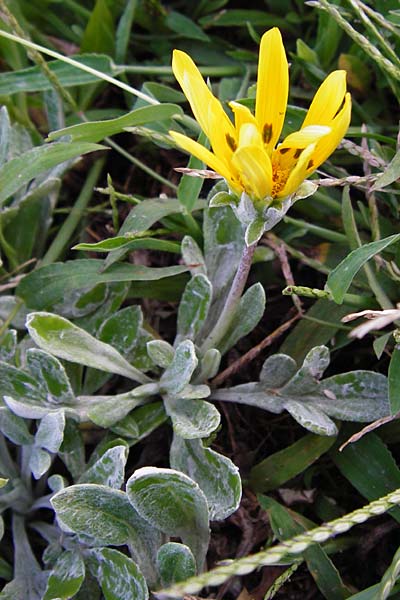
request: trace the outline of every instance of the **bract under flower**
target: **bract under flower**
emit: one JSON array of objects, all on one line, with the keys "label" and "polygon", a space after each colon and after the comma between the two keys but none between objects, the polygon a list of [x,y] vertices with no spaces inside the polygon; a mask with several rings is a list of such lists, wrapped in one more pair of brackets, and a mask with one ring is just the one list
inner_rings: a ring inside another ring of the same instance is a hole
[{"label": "bract under flower", "polygon": [[351,113],[351,96],[346,90],[346,73],[342,70],[334,71],[322,83],[315,96],[300,130],[289,135],[278,145],[286,112],[288,93],[288,65],[280,31],[273,27],[263,35],[260,48],[255,109],[255,115],[245,106],[236,102],[229,103],[234,115],[234,123],[229,119],[220,102],[211,92],[193,61],[185,52],[174,50],[172,65],[173,71],[192,108],[195,117],[211,143],[211,151],[192,139],[177,132],[169,132],[178,146],[197,157],[225,179],[232,191],[241,196],[243,192],[256,202],[262,201],[262,205],[267,206],[275,199],[284,198],[293,195],[302,183],[336,148],[349,126]]}]

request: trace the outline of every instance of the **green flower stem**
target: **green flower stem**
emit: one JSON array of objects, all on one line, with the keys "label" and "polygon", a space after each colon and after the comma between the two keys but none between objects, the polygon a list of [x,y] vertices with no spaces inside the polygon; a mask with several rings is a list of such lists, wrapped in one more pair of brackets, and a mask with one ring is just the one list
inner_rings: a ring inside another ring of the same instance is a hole
[{"label": "green flower stem", "polygon": [[211,348],[216,348],[227,332],[233,320],[245,286],[251,266],[253,257],[257,244],[257,242],[249,246],[245,244],[241,259],[239,263],[237,271],[233,281],[223,309],[215,325],[210,333],[201,346],[201,352],[204,353]]},{"label": "green flower stem", "polygon": [[363,507],[321,526],[305,532],[256,554],[235,560],[217,567],[210,571],[177,584],[167,589],[157,592],[157,597],[161,599],[182,597],[186,594],[197,594],[204,586],[218,586],[222,584],[232,576],[243,575],[247,574],[262,566],[277,564],[289,554],[294,555],[303,553],[311,544],[320,544],[337,535],[348,531],[355,525],[362,523],[374,516],[381,515],[400,503],[400,488],[378,499]]},{"label": "green flower stem", "polygon": [[307,231],[310,233],[318,236],[329,241],[343,243],[347,243],[347,238],[344,234],[322,227],[312,224],[302,220],[295,219],[291,217],[285,216],[283,220],[284,222],[293,226]]},{"label": "green flower stem", "polygon": [[75,204],[71,209],[67,218],[59,230],[57,235],[48,249],[39,266],[47,265],[57,260],[69,242],[76,228],[80,222],[88,204],[92,196],[93,190],[101,173],[101,171],[104,165],[105,159],[101,157],[92,167],[88,175]]}]

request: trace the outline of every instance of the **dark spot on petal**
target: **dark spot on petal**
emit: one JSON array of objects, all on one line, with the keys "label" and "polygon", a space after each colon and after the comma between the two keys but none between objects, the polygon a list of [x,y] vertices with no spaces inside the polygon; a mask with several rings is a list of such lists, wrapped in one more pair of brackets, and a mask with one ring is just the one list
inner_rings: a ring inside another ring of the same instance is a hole
[{"label": "dark spot on petal", "polygon": [[272,124],[265,124],[263,128],[262,136],[263,142],[267,144],[271,141],[272,137]]},{"label": "dark spot on petal", "polygon": [[314,165],[314,161],[312,160],[310,160],[307,165],[307,170],[312,168]]},{"label": "dark spot on petal", "polygon": [[344,106],[345,102],[345,96],[344,96],[341,103],[336,112],[333,118],[334,118],[340,113]]},{"label": "dark spot on petal", "polygon": [[227,133],[225,137],[228,145],[233,152],[235,152],[237,148],[237,145],[234,139],[231,135]]},{"label": "dark spot on petal", "polygon": [[303,151],[303,149],[299,148],[295,150],[294,155],[294,159],[298,159],[302,153]]},{"label": "dark spot on petal", "polygon": [[283,148],[279,149],[280,154],[285,154],[291,149],[287,147],[285,148]]}]

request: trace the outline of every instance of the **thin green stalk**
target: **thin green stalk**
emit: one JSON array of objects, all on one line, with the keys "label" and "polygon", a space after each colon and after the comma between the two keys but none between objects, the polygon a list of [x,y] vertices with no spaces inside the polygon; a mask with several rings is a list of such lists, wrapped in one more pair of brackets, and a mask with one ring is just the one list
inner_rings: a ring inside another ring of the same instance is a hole
[{"label": "thin green stalk", "polygon": [[201,352],[204,353],[211,348],[216,348],[227,332],[233,320],[245,286],[251,266],[253,257],[257,244],[256,243],[249,246],[245,245],[238,267],[236,274],[234,278],[223,309],[215,325],[210,333],[201,346]]},{"label": "thin green stalk", "polygon": [[400,66],[400,60],[394,50],[376,27],[369,17],[364,11],[364,8],[362,4],[359,0],[347,0],[351,5],[358,16],[372,36],[376,38],[380,43],[382,47],[393,62]]},{"label": "thin green stalk", "polygon": [[[58,52],[49,49],[45,47],[22,38],[16,35],[12,34],[0,29],[0,37],[6,38],[18,43],[28,48],[36,50],[54,58],[62,61],[81,70],[89,73],[100,79],[108,82],[141,99],[150,104],[157,105],[160,104],[156,99],[109,75],[82,63],[79,62]],[[116,71],[119,70],[116,66]]]},{"label": "thin green stalk", "polygon": [[[30,46],[30,50],[28,53],[30,57],[39,67],[44,73],[60,96],[68,103],[76,109],[77,109],[75,102],[71,95],[60,83],[57,76],[51,71],[48,65],[36,48]],[[32,42],[29,38],[18,22],[15,17],[6,4],[5,0],[0,0],[0,7],[6,18],[10,26],[17,35],[26,42]]]},{"label": "thin green stalk", "polygon": [[[342,216],[343,226],[351,249],[354,250],[362,246],[356,223],[353,209],[352,209],[348,186],[343,190],[342,211]],[[393,308],[393,305],[389,298],[377,279],[373,270],[370,265],[367,263],[362,267],[367,277],[369,286],[382,309],[389,309]]]},{"label": "thin green stalk", "polygon": [[290,578],[299,567],[303,561],[295,562],[290,566],[278,577],[277,577],[272,585],[269,589],[264,597],[264,600],[272,600],[282,587]]},{"label": "thin green stalk", "polygon": [[[170,76],[173,77],[172,67],[164,65],[127,65],[118,65],[117,69],[126,73],[146,75]],[[203,77],[213,77],[217,78],[237,76],[243,75],[243,66],[239,64],[238,65],[216,66],[200,66],[199,69]],[[256,66],[248,66],[251,75],[256,73]]]},{"label": "thin green stalk", "polygon": [[326,11],[347,34],[352,40],[362,48],[365,53],[377,63],[393,83],[399,81],[400,77],[400,69],[384,56],[376,46],[370,42],[368,38],[354,29],[350,23],[345,19],[337,8],[337,7],[324,0],[310,1],[308,4]]},{"label": "thin green stalk", "polygon": [[182,213],[183,220],[188,229],[188,232],[198,243],[202,243],[203,235],[202,230],[198,223],[191,213],[187,211]]},{"label": "thin green stalk", "polygon": [[77,2],[74,0],[63,0],[63,4],[73,10],[75,13],[80,15],[87,20],[89,19],[91,15],[91,11],[84,7],[81,3]]},{"label": "thin green stalk", "polygon": [[291,217],[286,216],[283,218],[284,222],[292,225],[298,228],[303,229],[317,236],[330,241],[335,242],[346,243],[347,239],[345,235],[335,231],[306,222],[306,221],[295,219]]},{"label": "thin green stalk", "polygon": [[384,513],[400,503],[400,488],[382,497],[361,508],[323,525],[307,531],[256,554],[237,559],[175,585],[167,589],[160,590],[156,596],[161,600],[171,598],[182,597],[186,594],[197,594],[204,586],[219,586],[233,576],[244,575],[252,572],[259,567],[276,564],[283,560],[288,554],[301,554],[312,545],[322,543],[335,536],[349,531],[353,526],[365,522],[370,518]]},{"label": "thin green stalk", "polygon": [[18,259],[15,251],[13,247],[8,243],[3,234],[2,224],[0,220],[0,247],[3,251],[5,256],[6,256],[10,266],[12,270],[17,269],[18,265]]},{"label": "thin green stalk", "polygon": [[395,36],[400,39],[400,34],[397,28],[380,13],[374,10],[366,4],[358,0],[358,3],[363,10],[383,28],[384,28],[391,32]]},{"label": "thin green stalk", "polygon": [[71,209],[67,218],[64,222],[55,238],[40,263],[41,266],[50,264],[57,260],[60,256],[69,242],[76,228],[79,224],[90,200],[95,186],[104,165],[105,159],[101,158],[93,165],[88,175],[75,204]]},{"label": "thin green stalk", "polygon": [[16,302],[13,308],[10,312],[7,317],[1,325],[0,328],[0,339],[3,335],[7,330],[13,319],[16,315],[22,306],[23,306],[24,302],[22,299],[17,298]]},{"label": "thin green stalk", "polygon": [[161,183],[176,191],[179,187],[165,178],[160,175],[155,171],[146,165],[141,161],[126,151],[114,141],[107,137],[105,141],[108,145],[117,151],[129,161]]}]

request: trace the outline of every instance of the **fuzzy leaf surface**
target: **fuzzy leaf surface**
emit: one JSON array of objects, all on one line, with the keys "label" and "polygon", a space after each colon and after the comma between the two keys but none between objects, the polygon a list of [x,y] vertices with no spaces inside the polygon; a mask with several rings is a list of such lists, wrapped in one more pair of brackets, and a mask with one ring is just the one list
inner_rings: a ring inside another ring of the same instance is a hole
[{"label": "fuzzy leaf surface", "polygon": [[162,469],[154,467],[145,467],[138,470],[129,478],[126,489],[130,501],[141,516],[148,521],[151,525],[169,536],[179,536],[184,544],[188,545],[192,551],[199,569],[202,570],[208,546],[210,534],[208,525],[209,515],[206,498],[197,484],[184,474],[171,469]]}]

